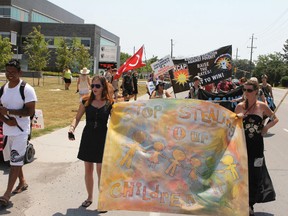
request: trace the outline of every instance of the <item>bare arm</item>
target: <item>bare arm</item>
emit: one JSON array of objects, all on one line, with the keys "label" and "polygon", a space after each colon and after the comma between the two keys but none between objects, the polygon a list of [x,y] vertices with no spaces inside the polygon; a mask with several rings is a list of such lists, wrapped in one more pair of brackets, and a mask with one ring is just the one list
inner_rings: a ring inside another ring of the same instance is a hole
[{"label": "bare arm", "polygon": [[261,132],[262,136],[266,134],[270,128],[271,128],[278,123],[279,119],[278,119],[273,111],[265,104],[262,105],[264,110],[263,115],[267,116],[271,119],[270,120],[263,128]]},{"label": "bare arm", "polygon": [[9,115],[26,116],[32,116],[35,112],[35,101],[30,102],[24,104],[26,105],[21,109],[16,109],[18,110],[14,109],[15,110],[11,109],[7,109],[6,107],[1,106],[0,109],[0,114],[5,115]]},{"label": "bare arm", "polygon": [[74,132],[80,121],[85,112],[85,107],[81,102],[78,109],[78,111],[75,118],[73,120],[70,126],[69,131],[70,132],[74,133]]}]

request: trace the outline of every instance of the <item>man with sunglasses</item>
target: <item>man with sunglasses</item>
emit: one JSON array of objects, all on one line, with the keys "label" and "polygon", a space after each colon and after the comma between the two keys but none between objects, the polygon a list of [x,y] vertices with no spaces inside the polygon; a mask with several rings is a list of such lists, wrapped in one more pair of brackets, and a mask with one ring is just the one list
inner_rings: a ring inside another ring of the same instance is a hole
[{"label": "man with sunglasses", "polygon": [[27,189],[28,186],[25,180],[22,168],[24,164],[24,157],[26,152],[28,137],[30,133],[30,118],[35,112],[35,105],[37,98],[33,87],[28,84],[25,85],[24,92],[24,98],[23,100],[20,91],[20,87],[23,81],[20,79],[21,73],[21,68],[18,60],[11,60],[6,65],[6,77],[8,81],[4,86],[2,95],[0,99],[2,105],[0,107],[0,117],[3,122],[3,133],[5,136],[5,147],[3,152],[4,160],[6,161],[10,160],[10,166],[9,178],[7,188],[4,194],[0,199],[0,205],[7,206],[9,203],[10,196],[17,178],[19,178],[19,184],[13,192],[15,194],[19,193]]}]

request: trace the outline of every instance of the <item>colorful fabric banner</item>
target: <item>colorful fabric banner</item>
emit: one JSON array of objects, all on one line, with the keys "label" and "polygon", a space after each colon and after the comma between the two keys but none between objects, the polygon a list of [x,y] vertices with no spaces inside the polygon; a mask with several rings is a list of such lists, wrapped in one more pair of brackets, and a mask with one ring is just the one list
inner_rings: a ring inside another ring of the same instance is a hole
[{"label": "colorful fabric banner", "polygon": [[107,134],[103,161],[98,208],[100,210],[120,210],[190,214],[198,215],[203,214],[210,215],[237,216],[248,215],[248,182],[247,159],[245,140],[241,119],[235,119],[236,114],[220,106],[207,101],[178,99],[157,99],[153,100],[114,104]]},{"label": "colorful fabric banner", "polygon": [[115,74],[115,79],[121,78],[120,77],[123,72],[124,72],[135,69],[145,66],[145,63],[142,62],[142,58],[144,46],[144,44],[133,56],[128,59],[124,63],[117,71],[116,76]]},{"label": "colorful fabric banner", "polygon": [[173,60],[175,67],[175,71],[169,71],[170,77],[172,82],[174,93],[185,91],[189,89],[189,83],[191,85],[193,81],[193,77],[198,76],[202,77],[202,86],[211,83],[216,83],[224,79],[231,77],[232,73],[232,56],[231,58],[232,51],[232,47],[233,46],[229,45],[199,56],[182,59],[175,59]]}]

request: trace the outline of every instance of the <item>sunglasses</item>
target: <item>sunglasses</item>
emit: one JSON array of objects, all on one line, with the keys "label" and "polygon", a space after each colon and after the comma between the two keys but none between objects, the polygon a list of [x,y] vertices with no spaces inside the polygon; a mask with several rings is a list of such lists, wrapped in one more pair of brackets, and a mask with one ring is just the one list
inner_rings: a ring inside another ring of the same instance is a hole
[{"label": "sunglasses", "polygon": [[244,88],[242,89],[244,93],[245,92],[248,91],[246,92],[251,93],[256,90],[252,89],[246,89]]},{"label": "sunglasses", "polygon": [[91,89],[93,89],[95,87],[98,89],[102,87],[100,84],[91,84]]}]

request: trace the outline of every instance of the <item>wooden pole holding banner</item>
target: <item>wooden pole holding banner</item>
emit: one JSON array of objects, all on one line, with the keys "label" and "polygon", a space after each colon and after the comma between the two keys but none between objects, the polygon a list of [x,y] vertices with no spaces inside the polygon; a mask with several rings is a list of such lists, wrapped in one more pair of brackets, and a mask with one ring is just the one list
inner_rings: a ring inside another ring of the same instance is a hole
[{"label": "wooden pole holding banner", "polygon": [[274,111],[274,112],[273,116],[270,117],[274,117],[275,114],[284,100],[286,97],[288,93],[288,89],[283,97]]}]

